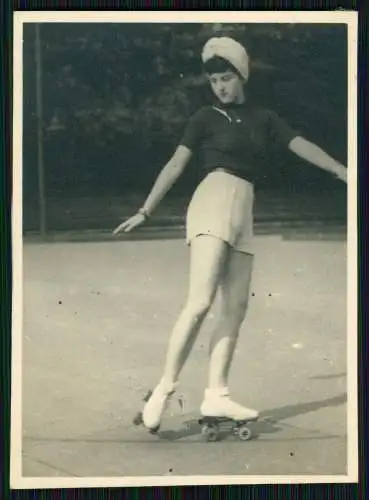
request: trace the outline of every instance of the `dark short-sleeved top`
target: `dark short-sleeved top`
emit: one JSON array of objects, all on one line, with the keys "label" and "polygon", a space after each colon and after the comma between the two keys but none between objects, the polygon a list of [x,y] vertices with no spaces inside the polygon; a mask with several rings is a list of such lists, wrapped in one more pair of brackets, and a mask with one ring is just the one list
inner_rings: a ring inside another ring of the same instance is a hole
[{"label": "dark short-sleeved top", "polygon": [[179,143],[194,152],[202,153],[203,169],[208,173],[218,167],[224,168],[237,175],[253,183],[263,175],[263,168],[273,152],[279,149],[287,148],[292,139],[299,135],[284,120],[271,110],[247,104],[241,104],[225,105],[217,104],[205,106],[198,110],[191,118]]}]

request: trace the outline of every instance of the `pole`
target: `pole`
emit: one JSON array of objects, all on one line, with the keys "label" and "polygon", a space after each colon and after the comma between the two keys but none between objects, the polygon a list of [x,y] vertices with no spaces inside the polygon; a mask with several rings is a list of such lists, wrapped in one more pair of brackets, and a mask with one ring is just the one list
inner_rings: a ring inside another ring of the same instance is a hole
[{"label": "pole", "polygon": [[36,104],[37,126],[37,140],[38,162],[38,178],[39,200],[40,228],[40,232],[42,236],[46,236],[46,207],[45,184],[44,146],[43,127],[43,116],[42,93],[42,75],[41,52],[41,47],[40,24],[36,22],[35,27],[35,52],[36,74]]}]

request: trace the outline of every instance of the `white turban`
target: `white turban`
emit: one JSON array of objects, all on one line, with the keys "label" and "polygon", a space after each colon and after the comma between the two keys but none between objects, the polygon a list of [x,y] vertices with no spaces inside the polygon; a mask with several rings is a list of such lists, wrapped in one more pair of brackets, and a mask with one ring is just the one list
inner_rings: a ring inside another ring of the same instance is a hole
[{"label": "white turban", "polygon": [[221,57],[231,63],[238,71],[245,81],[248,80],[249,74],[249,58],[245,49],[241,44],[229,37],[214,37],[209,39],[203,48],[202,55],[202,60],[204,64],[210,59],[215,56]]}]

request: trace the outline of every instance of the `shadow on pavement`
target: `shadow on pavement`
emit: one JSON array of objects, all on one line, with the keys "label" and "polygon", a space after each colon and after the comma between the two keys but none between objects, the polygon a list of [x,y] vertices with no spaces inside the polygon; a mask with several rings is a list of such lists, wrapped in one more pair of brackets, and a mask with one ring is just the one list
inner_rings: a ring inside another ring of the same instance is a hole
[{"label": "shadow on pavement", "polygon": [[[332,398],[294,405],[290,405],[279,408],[267,410],[262,412],[258,421],[249,423],[249,426],[253,434],[253,439],[257,439],[260,435],[280,432],[283,428],[281,422],[285,419],[315,411],[324,408],[338,406],[344,404],[347,400],[346,394],[342,394]],[[123,442],[156,442],[165,441],[174,442],[182,439],[201,435],[201,427],[198,423],[198,417],[193,416],[192,418],[180,422],[179,428],[175,429],[161,430],[154,437],[147,433],[147,441],[135,438],[131,440],[115,438],[93,438],[89,437],[73,438],[53,438],[37,436],[26,436],[25,440],[29,442],[40,442],[79,443],[103,443],[112,442],[116,443]],[[219,440],[224,440],[230,433],[225,426],[219,435]],[[341,436],[334,435],[323,435],[316,431],[312,431],[322,439],[327,439]],[[172,419],[167,419],[173,422],[178,423],[179,417]],[[306,437],[305,435],[304,439],[316,439],[316,437]],[[131,423],[128,427],[136,428]],[[127,428],[126,424],[123,428]]]},{"label": "shadow on pavement", "polygon": [[[287,406],[269,410],[262,412],[258,421],[250,423],[249,425],[253,432],[254,438],[257,438],[261,434],[268,434],[280,431],[283,428],[278,424],[282,421],[289,418],[321,409],[327,407],[338,406],[345,403],[347,399],[346,393],[338,396],[324,400]],[[183,423],[181,429],[175,430],[162,431],[157,434],[159,438],[169,440],[176,440],[195,435],[201,434],[201,427],[198,423],[197,419],[191,419]],[[223,439],[230,433],[225,431],[220,433],[219,440]]]},{"label": "shadow on pavement", "polygon": [[308,377],[312,380],[327,380],[339,378],[344,378],[346,377],[346,373],[338,373],[340,374],[323,375],[319,375],[311,377]]}]

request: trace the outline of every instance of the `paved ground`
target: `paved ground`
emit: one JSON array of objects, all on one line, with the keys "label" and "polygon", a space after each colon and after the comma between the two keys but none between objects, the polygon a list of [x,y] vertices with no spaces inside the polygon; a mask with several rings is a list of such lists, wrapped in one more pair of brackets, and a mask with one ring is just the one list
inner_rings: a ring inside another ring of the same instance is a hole
[{"label": "paved ground", "polygon": [[182,376],[181,392],[186,403],[184,416],[177,401],[171,405],[160,436],[154,437],[130,424],[145,391],[158,378],[170,329],[182,304],[187,282],[188,251],[182,240],[162,240],[73,243],[26,244],[24,250],[23,412],[23,476],[59,476],[98,477],[121,476],[242,474],[251,475],[346,474],[346,246],[343,235],[304,238],[297,234],[286,241],[276,236],[257,236],[257,254],[250,311],[243,329],[234,364],[231,384],[235,398],[261,411],[261,421],[254,424],[255,440],[243,444],[229,436],[221,443],[204,443],[193,420],[196,416],[206,378],[206,354],[208,337],[216,317],[215,305]]}]

